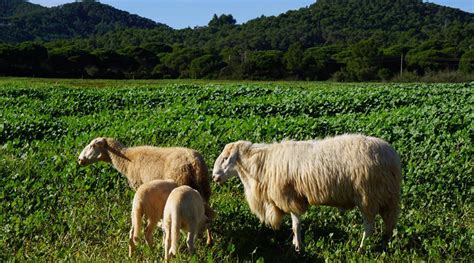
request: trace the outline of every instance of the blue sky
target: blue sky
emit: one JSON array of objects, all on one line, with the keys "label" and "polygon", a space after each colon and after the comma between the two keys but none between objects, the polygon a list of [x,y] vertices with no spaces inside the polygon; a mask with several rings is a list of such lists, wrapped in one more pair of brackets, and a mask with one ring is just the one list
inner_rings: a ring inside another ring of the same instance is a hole
[{"label": "blue sky", "polygon": [[[238,23],[243,23],[249,20],[263,15],[267,16],[280,14],[288,10],[292,10],[307,6],[315,2],[314,0],[101,0],[101,2],[129,12],[133,14],[137,14],[168,25],[174,28],[181,28],[207,25],[213,14],[232,14]],[[435,0],[431,1],[424,1],[461,9],[468,12],[474,13],[474,0]],[[66,3],[73,2],[73,0],[30,0],[30,2],[50,7]]]}]

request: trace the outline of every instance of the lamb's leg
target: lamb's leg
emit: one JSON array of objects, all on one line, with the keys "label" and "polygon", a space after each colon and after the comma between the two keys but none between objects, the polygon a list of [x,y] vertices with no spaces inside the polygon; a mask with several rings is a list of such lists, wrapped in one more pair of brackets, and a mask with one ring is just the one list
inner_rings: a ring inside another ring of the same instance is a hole
[{"label": "lamb's leg", "polygon": [[145,230],[145,235],[147,243],[148,244],[150,248],[152,248],[154,243],[153,238],[153,233],[154,229],[157,224],[158,219],[154,218],[149,218],[148,221],[148,223]]},{"label": "lamb's leg", "polygon": [[205,214],[207,218],[206,229],[207,237],[207,241],[206,243],[209,247],[210,246],[214,243],[213,242],[212,236],[210,228],[210,223],[215,214],[212,208],[206,203],[205,204]]},{"label": "lamb's leg", "polygon": [[163,237],[164,253],[164,257],[168,262],[170,246],[171,242],[169,234],[170,234],[170,230],[168,227],[167,231],[165,228],[163,232]]},{"label": "lamb's leg", "polygon": [[161,227],[162,231],[162,241],[163,247],[167,248],[166,247],[166,231],[164,227],[163,228],[163,224]]},{"label": "lamb's leg", "polygon": [[129,257],[132,257],[132,255],[135,249],[135,244],[133,239],[133,235],[134,229],[133,225],[132,225],[129,236]]},{"label": "lamb's leg", "polygon": [[293,244],[297,252],[301,252],[303,248],[303,245],[301,239],[301,220],[299,216],[293,213],[291,213],[292,225],[293,235],[294,233],[293,240]]},{"label": "lamb's leg", "polygon": [[364,231],[363,235],[358,251],[360,253],[364,251],[363,248],[363,244],[366,238],[367,238],[372,235],[374,227],[374,222],[375,216],[371,215],[367,215],[362,212],[363,222],[364,227]]},{"label": "lamb's leg", "polygon": [[196,232],[193,230],[192,230],[188,233],[187,238],[187,246],[190,254],[193,255],[195,250],[194,243],[196,236]]}]

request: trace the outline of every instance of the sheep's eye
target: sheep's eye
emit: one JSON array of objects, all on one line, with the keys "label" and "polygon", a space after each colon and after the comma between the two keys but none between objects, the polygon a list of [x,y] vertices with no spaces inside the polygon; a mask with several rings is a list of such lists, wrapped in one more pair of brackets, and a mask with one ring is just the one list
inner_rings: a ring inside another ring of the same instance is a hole
[{"label": "sheep's eye", "polygon": [[228,157],[223,157],[223,161],[227,161],[228,159]]}]

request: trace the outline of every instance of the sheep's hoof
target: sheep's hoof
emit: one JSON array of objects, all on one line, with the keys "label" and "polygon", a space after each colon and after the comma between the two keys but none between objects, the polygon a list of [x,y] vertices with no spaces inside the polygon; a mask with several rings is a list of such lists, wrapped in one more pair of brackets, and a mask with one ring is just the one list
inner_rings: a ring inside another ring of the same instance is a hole
[{"label": "sheep's hoof", "polygon": [[206,241],[207,246],[209,247],[213,245],[214,243],[212,236],[208,230],[207,234]]},{"label": "sheep's hoof", "polygon": [[129,252],[128,254],[130,258],[131,258],[135,250],[135,245],[132,240],[130,240],[129,247]]},{"label": "sheep's hoof", "polygon": [[385,234],[384,234],[382,238],[381,245],[381,246],[382,251],[387,251],[388,247],[388,243],[390,242],[390,236],[389,236]]},{"label": "sheep's hoof", "polygon": [[294,242],[293,241],[294,248],[296,253],[299,254],[302,252],[301,246],[298,244]]}]

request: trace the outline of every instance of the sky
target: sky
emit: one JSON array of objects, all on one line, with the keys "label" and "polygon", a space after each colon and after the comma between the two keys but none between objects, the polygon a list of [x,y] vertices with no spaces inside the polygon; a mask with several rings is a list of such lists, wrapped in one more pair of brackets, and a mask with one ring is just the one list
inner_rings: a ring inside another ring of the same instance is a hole
[{"label": "sky", "polygon": [[[100,0],[101,3],[107,4],[119,9],[151,19],[157,22],[163,23],[176,29],[180,29],[186,27],[203,26],[207,24],[214,14],[232,14],[239,24],[262,15],[268,16],[281,14],[289,10],[295,10],[309,5],[315,2],[315,0]],[[474,0],[432,0],[424,2],[428,2],[460,9],[474,14]],[[74,0],[31,0],[29,2],[50,7],[72,2]]]}]

